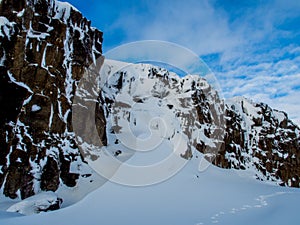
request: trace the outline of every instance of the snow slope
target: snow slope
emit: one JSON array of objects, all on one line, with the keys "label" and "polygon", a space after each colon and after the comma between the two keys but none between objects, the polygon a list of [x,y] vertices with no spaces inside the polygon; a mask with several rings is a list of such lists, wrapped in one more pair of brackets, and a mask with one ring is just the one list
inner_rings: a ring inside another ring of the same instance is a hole
[{"label": "snow slope", "polygon": [[249,178],[247,174],[230,170],[226,170],[211,166],[204,172],[197,171],[199,159],[193,158],[177,175],[162,183],[146,187],[130,187],[108,182],[75,205],[57,211],[22,217],[12,214],[2,213],[0,217],[0,224],[13,225],[20,224],[24,225],[53,224],[60,225],[67,224],[80,225],[84,224],[97,225],[114,225],[118,224],[131,225],[137,224],[142,225],[166,224],[179,225],[222,224],[273,224],[300,224],[297,212],[300,199],[300,190],[269,185]]}]

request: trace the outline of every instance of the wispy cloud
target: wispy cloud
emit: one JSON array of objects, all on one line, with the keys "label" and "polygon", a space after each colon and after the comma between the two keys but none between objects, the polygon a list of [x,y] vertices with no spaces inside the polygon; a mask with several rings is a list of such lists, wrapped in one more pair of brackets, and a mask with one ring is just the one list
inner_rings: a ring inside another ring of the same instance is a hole
[{"label": "wispy cloud", "polygon": [[126,33],[125,42],[138,40],[153,39],[171,41],[185,46],[200,54],[207,54],[213,52],[222,52],[229,48],[239,45],[241,40],[229,26],[227,15],[220,10],[214,8],[209,1],[198,1],[194,0],[182,1],[157,1],[146,1],[145,6],[142,11],[129,14],[126,12],[122,12],[117,20],[113,23],[111,28],[116,29],[121,29]]},{"label": "wispy cloud", "polygon": [[[287,111],[300,125],[300,104],[297,100],[300,95],[299,86],[300,28],[300,1],[296,0],[237,1],[223,0],[188,0],[184,1],[178,0],[134,0],[128,1],[112,0],[108,2],[97,2],[88,6],[94,24],[104,31],[104,51],[116,46],[133,41],[154,39],[174,42],[190,49],[205,59],[207,63],[216,74],[226,97],[231,97],[237,95],[245,95],[257,101],[264,101],[272,106]],[[79,0],[69,0],[75,2]],[[81,5],[76,7],[81,9]]]},{"label": "wispy cloud", "polygon": [[[258,102],[264,102],[275,108],[288,112],[289,116],[298,124],[300,124],[300,116],[299,112],[300,108],[299,100],[300,94],[300,56],[293,55],[295,51],[298,51],[297,47],[287,52],[287,48],[282,49],[282,51],[276,51],[276,55],[272,57],[272,52],[268,54],[267,53],[261,54],[262,58],[258,59],[256,63],[249,64],[243,63],[242,65],[232,64],[227,64],[223,69],[224,71],[216,73],[222,85],[224,97],[238,96],[242,95],[250,98]],[[277,62],[274,58],[281,58]],[[269,58],[264,58],[267,54]]]},{"label": "wispy cloud", "polygon": [[253,4],[240,4],[235,6],[232,2],[223,1],[193,0],[179,1],[181,0],[165,1],[154,0],[148,1],[136,1],[136,4],[130,4],[129,9],[120,9],[120,12],[110,24],[107,29],[120,31],[123,35],[123,42],[125,42],[148,39],[156,39],[176,42],[190,48],[201,55],[218,52],[227,53],[227,58],[233,50],[237,51],[241,49],[246,50],[252,46],[263,41],[275,42],[280,38],[285,38],[293,35],[295,31],[291,31],[285,28],[284,24],[298,16],[299,17],[300,4],[295,1],[253,1]]}]

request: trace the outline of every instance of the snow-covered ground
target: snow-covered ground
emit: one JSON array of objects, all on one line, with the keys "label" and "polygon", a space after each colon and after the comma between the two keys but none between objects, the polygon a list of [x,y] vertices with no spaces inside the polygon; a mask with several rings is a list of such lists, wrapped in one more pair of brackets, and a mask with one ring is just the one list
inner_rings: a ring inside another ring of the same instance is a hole
[{"label": "snow-covered ground", "polygon": [[41,225],[63,225],[67,224],[78,225],[86,224],[93,225],[121,225],[152,225],[156,224],[163,225],[189,225],[212,224],[244,224],[273,224],[300,224],[298,214],[300,198],[300,190],[276,186],[255,180],[250,175],[240,171],[222,169],[212,166],[202,172],[198,171],[199,158],[194,157],[180,172],[165,182],[150,186],[142,187],[130,187],[108,182],[76,204],[57,211],[37,214],[29,216],[18,216],[14,213],[10,214],[5,212],[0,213],[0,224],[11,225]]}]

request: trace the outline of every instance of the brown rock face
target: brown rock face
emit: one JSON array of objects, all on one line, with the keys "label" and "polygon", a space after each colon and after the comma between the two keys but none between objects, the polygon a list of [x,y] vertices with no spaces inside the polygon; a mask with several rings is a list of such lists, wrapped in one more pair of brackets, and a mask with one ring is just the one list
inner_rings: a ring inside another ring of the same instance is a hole
[{"label": "brown rock face", "polygon": [[[102,32],[90,27],[90,22],[68,4],[50,0],[2,0],[0,7],[1,20],[0,25],[0,155],[0,185],[3,189],[5,195],[11,198],[21,197],[26,198],[34,194],[38,190],[56,191],[61,182],[68,186],[75,186],[79,173],[70,172],[72,162],[81,160],[80,154],[72,133],[71,114],[72,101],[77,84],[90,64],[101,55],[102,39]],[[100,131],[103,137],[105,131]],[[20,190],[21,196],[17,195]],[[97,115],[100,119],[102,115]]]},{"label": "brown rock face", "polygon": [[247,169],[252,168],[257,171],[256,175],[258,179],[274,181],[281,185],[296,187],[300,187],[300,129],[293,122],[289,120],[286,113],[272,109],[267,105],[263,103],[255,103],[243,98],[227,105],[226,114],[226,132],[223,151],[219,151],[214,164],[223,168]]},{"label": "brown rock face", "polygon": [[58,189],[59,181],[59,169],[56,160],[51,157],[48,157],[41,176],[41,184],[40,186],[42,190],[52,191],[56,191]]}]

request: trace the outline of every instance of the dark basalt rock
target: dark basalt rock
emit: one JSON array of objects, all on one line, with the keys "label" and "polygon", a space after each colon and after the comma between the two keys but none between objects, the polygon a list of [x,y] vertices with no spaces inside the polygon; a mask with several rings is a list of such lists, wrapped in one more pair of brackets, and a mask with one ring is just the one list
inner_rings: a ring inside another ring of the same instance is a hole
[{"label": "dark basalt rock", "polygon": [[[218,166],[224,168],[246,169],[251,167],[258,171],[256,172],[257,179],[274,181],[283,186],[300,187],[300,142],[299,127],[289,120],[286,113],[272,109],[267,105],[262,103],[257,104],[245,99],[239,103],[242,109],[242,112],[235,109],[234,105],[227,105],[226,116],[226,134],[224,142],[224,149],[218,152],[216,159],[213,163]],[[248,114],[243,105],[246,100],[257,111],[258,117]],[[250,122],[247,127],[242,125]],[[280,114],[280,118],[275,114]]]},{"label": "dark basalt rock", "polygon": [[48,156],[47,161],[43,169],[41,177],[41,186],[40,184],[41,190],[48,191],[55,191],[58,189],[59,183],[59,168],[57,164],[57,161],[51,157],[49,157]]},{"label": "dark basalt rock", "polygon": [[39,212],[45,212],[57,210],[61,208],[61,203],[62,205],[63,201],[61,198],[57,198],[57,200],[53,202],[51,202],[49,206],[45,207],[46,206],[41,207],[37,206],[36,211]]},{"label": "dark basalt rock", "polygon": [[[81,161],[81,156],[72,134],[71,114],[72,100],[78,82],[94,59],[101,55],[102,32],[90,27],[91,23],[76,10],[53,0],[2,0],[0,6],[0,15],[7,18],[9,24],[4,25],[9,32],[5,32],[1,25],[0,49],[0,103],[0,187],[4,187],[4,195],[13,198],[19,197],[23,199],[35,194],[35,190],[56,191],[62,181],[64,185],[74,187],[80,174],[69,171],[73,161]],[[97,110],[97,117],[105,126],[105,121],[101,115],[102,111]],[[104,141],[106,136],[102,126],[98,128]],[[20,189],[21,196],[17,194]]]}]

